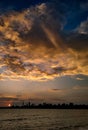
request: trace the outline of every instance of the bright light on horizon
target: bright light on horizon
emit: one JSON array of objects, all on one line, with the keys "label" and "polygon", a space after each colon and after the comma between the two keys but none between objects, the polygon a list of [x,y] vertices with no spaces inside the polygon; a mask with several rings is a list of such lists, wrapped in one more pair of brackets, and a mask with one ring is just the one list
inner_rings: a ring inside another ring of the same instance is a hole
[{"label": "bright light on horizon", "polygon": [[8,104],[8,107],[11,107],[11,104]]}]

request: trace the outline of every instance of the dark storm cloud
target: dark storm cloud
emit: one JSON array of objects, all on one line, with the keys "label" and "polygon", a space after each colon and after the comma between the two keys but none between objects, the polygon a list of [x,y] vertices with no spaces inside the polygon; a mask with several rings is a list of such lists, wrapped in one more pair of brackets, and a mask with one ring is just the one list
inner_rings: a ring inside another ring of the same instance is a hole
[{"label": "dark storm cloud", "polygon": [[18,98],[8,97],[0,97],[0,102],[2,102],[6,101],[4,102],[9,101],[15,101],[20,100]]},{"label": "dark storm cloud", "polygon": [[56,88],[52,89],[51,90],[56,92],[57,90],[57,92],[62,90],[60,89],[54,89]]},{"label": "dark storm cloud", "polygon": [[4,26],[4,19],[3,21],[2,17],[0,17],[0,26]]},{"label": "dark storm cloud", "polygon": [[[68,15],[68,8],[66,8],[66,13],[64,9],[65,8],[61,8],[65,6],[66,7],[66,3],[59,4],[57,1],[51,1],[51,3],[42,3],[20,11],[16,11],[10,12],[6,14],[1,15],[0,24],[0,70],[0,75],[2,78],[8,78],[8,77],[12,79],[17,78],[22,78],[30,80],[46,80],[53,79],[56,77],[67,75],[74,75],[81,74],[88,75],[87,70],[87,58],[88,54],[87,49],[87,43],[88,39],[87,35],[82,35],[77,32],[77,31],[71,34],[66,35],[64,32],[64,27],[66,20],[66,15],[67,13]],[[86,22],[83,22],[81,26],[81,23],[78,29],[78,30],[82,29],[80,30],[87,32],[86,28],[87,24]],[[57,6],[60,6],[60,9],[61,10],[58,10]],[[74,7],[76,3],[75,2],[73,7]]]},{"label": "dark storm cloud", "polygon": [[69,47],[79,52],[82,51],[87,51],[88,47],[88,43],[87,45],[88,41],[88,35],[80,34],[76,32],[76,33],[69,34],[69,38],[67,39],[67,43]]}]

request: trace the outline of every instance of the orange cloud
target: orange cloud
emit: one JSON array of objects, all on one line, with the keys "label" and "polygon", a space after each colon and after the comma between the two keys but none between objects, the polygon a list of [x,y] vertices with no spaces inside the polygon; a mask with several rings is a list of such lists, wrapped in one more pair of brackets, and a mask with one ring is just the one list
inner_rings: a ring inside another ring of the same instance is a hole
[{"label": "orange cloud", "polygon": [[[13,12],[7,15],[2,15],[2,19],[3,25],[1,23],[0,25],[0,75],[1,79],[9,78],[12,79],[19,79],[21,78],[29,80],[33,80],[42,81],[51,80],[57,77],[67,75],[74,75],[81,74],[88,75],[88,71],[87,58],[88,52],[86,51],[81,51],[80,53],[71,47],[68,46],[58,33],[56,29],[52,28],[53,25],[48,27],[47,23],[51,21],[47,17],[51,15],[47,12],[47,16],[46,14],[46,10],[48,10],[46,4],[42,4],[37,6],[23,11],[21,12]],[[46,22],[41,18],[46,18],[47,22]],[[52,23],[55,23],[55,21],[52,17]]]}]

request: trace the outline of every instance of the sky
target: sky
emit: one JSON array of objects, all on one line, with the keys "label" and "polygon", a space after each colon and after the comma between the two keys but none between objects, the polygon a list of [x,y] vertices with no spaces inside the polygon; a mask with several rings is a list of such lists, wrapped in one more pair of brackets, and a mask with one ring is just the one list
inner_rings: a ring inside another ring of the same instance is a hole
[{"label": "sky", "polygon": [[30,101],[33,103],[40,103],[44,102],[51,103],[67,103],[71,102],[79,104],[88,104],[88,0],[29,0],[0,0],[0,106],[7,106],[10,104],[20,104],[24,101]]}]

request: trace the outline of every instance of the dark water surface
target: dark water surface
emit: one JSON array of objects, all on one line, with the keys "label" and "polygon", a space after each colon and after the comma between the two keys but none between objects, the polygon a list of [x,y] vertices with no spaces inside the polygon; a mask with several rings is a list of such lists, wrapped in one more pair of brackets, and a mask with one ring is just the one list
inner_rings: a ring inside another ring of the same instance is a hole
[{"label": "dark water surface", "polygon": [[0,109],[0,130],[88,130],[88,110],[66,110],[48,109]]}]

